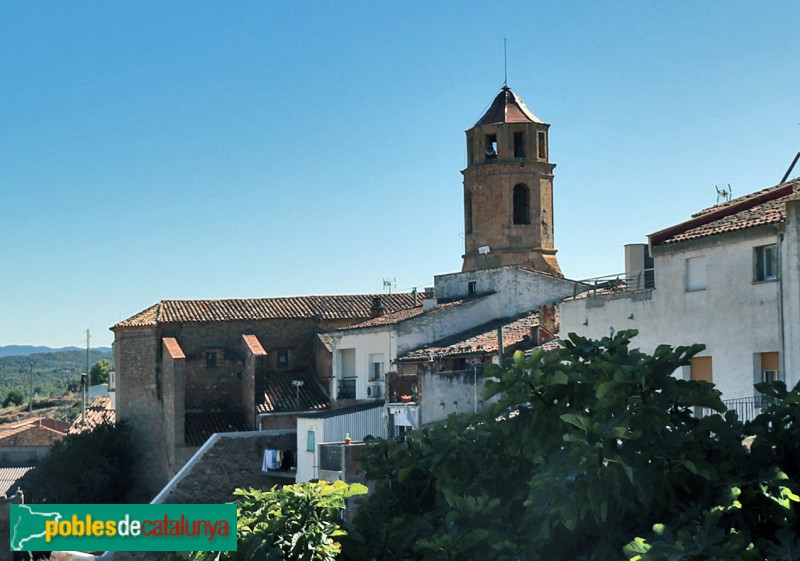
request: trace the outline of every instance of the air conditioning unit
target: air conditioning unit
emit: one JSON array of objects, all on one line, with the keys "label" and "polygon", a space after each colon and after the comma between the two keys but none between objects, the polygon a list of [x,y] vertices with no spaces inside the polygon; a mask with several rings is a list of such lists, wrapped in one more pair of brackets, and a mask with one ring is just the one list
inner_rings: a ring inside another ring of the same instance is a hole
[{"label": "air conditioning unit", "polygon": [[367,391],[367,396],[370,398],[378,398],[382,397],[383,393],[383,382],[373,382],[368,384]]}]

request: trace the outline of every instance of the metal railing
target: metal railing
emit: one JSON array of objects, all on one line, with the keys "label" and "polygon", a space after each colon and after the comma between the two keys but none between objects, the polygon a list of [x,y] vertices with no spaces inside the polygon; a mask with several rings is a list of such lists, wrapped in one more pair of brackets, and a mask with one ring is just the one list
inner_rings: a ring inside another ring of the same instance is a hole
[{"label": "metal railing", "polygon": [[655,280],[654,269],[650,268],[634,272],[628,272],[609,275],[582,280],[576,283],[574,291],[574,296],[583,293],[588,293],[593,295],[600,294],[609,294],[647,289],[651,289],[655,287]]},{"label": "metal railing", "polygon": [[[747,397],[723,400],[723,403],[729,411],[735,411],[740,421],[745,422],[755,419],[761,412],[763,408],[769,405],[769,399],[761,395],[756,395]],[[708,408],[698,408],[697,416],[700,417],[717,413]]]},{"label": "metal railing", "polygon": [[357,378],[343,378],[338,381],[337,399],[355,399],[356,395],[356,386]]}]

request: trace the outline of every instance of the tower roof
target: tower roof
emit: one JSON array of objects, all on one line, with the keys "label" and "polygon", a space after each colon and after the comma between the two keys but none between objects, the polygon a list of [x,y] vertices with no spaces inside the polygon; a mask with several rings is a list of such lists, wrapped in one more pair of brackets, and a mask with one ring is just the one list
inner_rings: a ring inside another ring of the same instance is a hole
[{"label": "tower roof", "polygon": [[475,126],[501,123],[524,122],[544,123],[530,111],[521,99],[505,84],[484,115],[476,122]]}]

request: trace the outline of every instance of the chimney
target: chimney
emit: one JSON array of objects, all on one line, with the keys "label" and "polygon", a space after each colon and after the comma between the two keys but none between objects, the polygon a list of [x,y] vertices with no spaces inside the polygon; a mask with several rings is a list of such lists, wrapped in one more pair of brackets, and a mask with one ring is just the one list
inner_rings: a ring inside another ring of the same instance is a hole
[{"label": "chimney", "polygon": [[541,326],[552,334],[556,333],[558,329],[556,322],[556,307],[553,303],[549,305],[544,305],[539,308],[539,324]]},{"label": "chimney", "polygon": [[381,296],[375,296],[372,300],[371,314],[371,318],[375,318],[384,315],[385,309],[383,305]]},{"label": "chimney", "polygon": [[432,286],[424,289],[423,311],[426,312],[436,308],[438,302],[435,296],[435,290]]}]

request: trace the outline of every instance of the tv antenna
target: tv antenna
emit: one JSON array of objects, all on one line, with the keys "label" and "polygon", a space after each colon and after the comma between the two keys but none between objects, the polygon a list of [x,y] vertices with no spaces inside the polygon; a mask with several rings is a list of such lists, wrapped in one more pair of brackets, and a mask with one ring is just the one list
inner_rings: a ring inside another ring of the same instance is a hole
[{"label": "tv antenna", "polygon": [[383,278],[383,288],[385,292],[391,294],[394,289],[396,289],[396,277],[390,278]]},{"label": "tv antenna", "polygon": [[717,205],[721,202],[730,202],[732,194],[732,190],[729,184],[719,184],[715,186],[717,194]]}]

